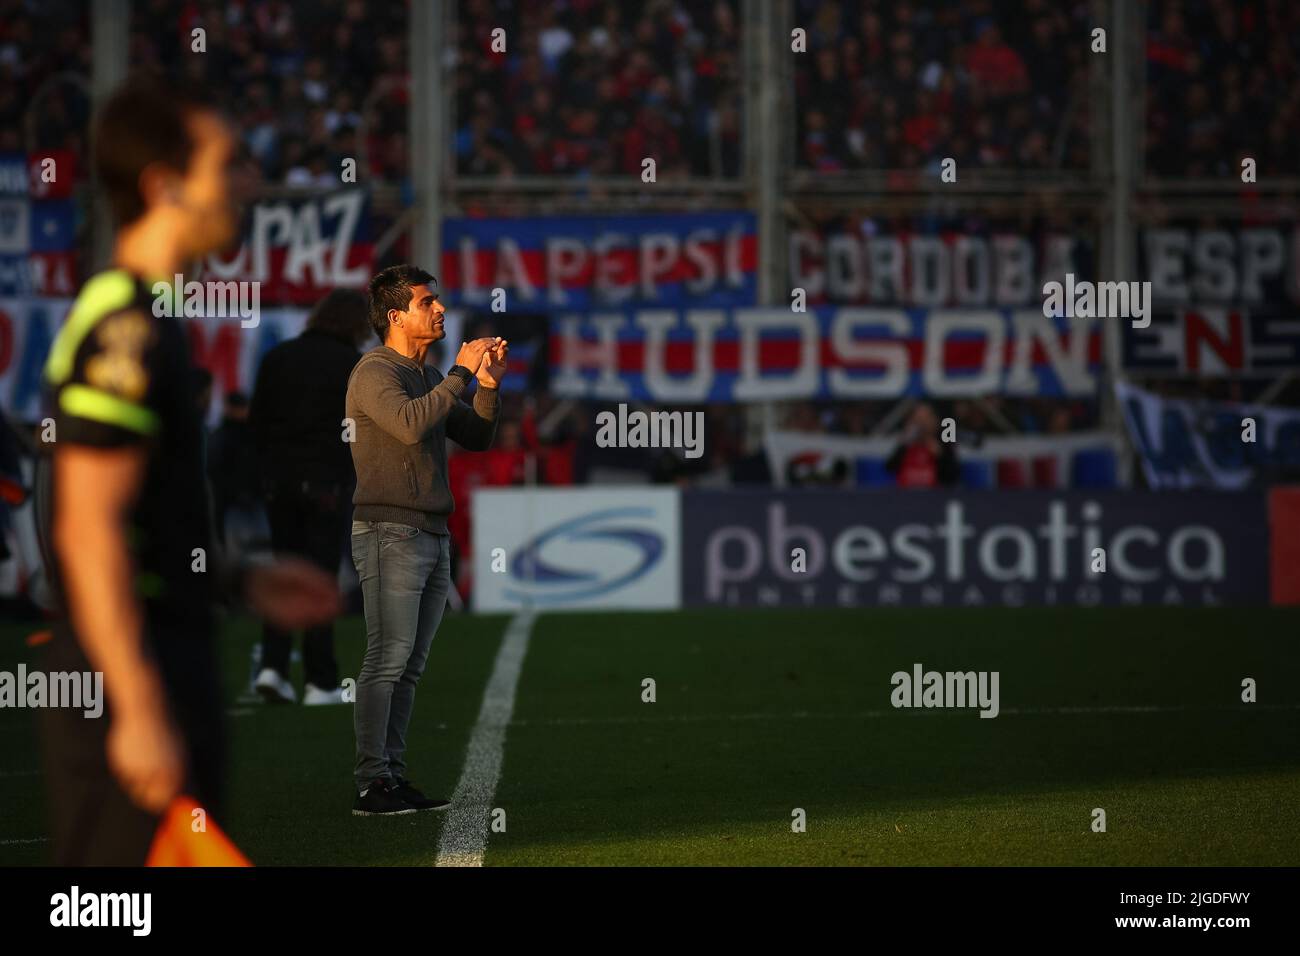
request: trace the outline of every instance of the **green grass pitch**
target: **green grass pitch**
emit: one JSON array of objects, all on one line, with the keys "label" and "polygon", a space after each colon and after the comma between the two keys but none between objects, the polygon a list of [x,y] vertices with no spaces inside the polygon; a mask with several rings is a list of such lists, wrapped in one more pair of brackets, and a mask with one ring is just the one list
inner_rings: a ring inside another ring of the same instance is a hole
[{"label": "green grass pitch", "polygon": [[[1300,613],[1291,609],[1143,609],[775,610],[544,614],[537,618],[521,674],[494,804],[506,811],[506,832],[489,834],[485,865],[1014,865],[1300,865]],[[384,819],[351,817],[352,711],[241,703],[256,625],[236,618],[223,629],[231,743],[228,831],[257,865],[430,865],[436,856],[443,813]],[[452,795],[508,616],[447,615],[418,695],[411,737],[411,777],[427,791]],[[31,710],[0,710],[0,865],[41,864],[47,859],[39,758]],[[889,676],[918,662],[928,670],[999,670],[1001,716],[980,720],[975,710],[894,710]],[[364,641],[361,620],[349,617],[338,627],[342,672],[356,674]],[[0,670],[35,658],[21,638],[38,627],[6,625],[0,632]],[[1258,704],[1240,702],[1245,676],[1258,681]],[[1107,832],[1091,832],[1092,810],[1106,810]],[[656,702],[642,703],[642,679],[656,680]],[[806,810],[807,831],[791,832],[793,809]]]}]

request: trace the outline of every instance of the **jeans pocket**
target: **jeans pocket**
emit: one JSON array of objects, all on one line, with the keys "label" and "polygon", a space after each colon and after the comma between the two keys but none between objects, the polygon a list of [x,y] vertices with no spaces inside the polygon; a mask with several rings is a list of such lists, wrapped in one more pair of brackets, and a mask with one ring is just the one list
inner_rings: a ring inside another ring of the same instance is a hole
[{"label": "jeans pocket", "polygon": [[403,523],[385,521],[378,523],[379,540],[381,544],[388,544],[412,539],[420,534],[420,529]]}]

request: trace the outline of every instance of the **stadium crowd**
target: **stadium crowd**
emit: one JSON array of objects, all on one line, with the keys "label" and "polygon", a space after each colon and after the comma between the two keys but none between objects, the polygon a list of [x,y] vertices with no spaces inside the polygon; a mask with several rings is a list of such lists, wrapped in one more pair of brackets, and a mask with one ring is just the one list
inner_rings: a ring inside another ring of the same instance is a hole
[{"label": "stadium crowd", "polygon": [[[457,172],[468,175],[593,175],[640,174],[642,157],[656,155],[659,175],[738,177],[741,163],[741,34],[736,0],[658,0],[635,7],[610,0],[575,0],[565,3],[512,4],[470,0],[459,9],[455,80],[457,125],[454,144]],[[495,52],[493,36],[503,28],[506,52]]]},{"label": "stadium crowd", "polygon": [[1089,161],[1088,47],[1072,38],[1086,36],[1090,5],[1080,0],[1029,0],[1017,5],[987,0],[950,0],[938,3],[902,2],[883,4],[853,0],[797,0],[794,23],[807,26],[808,54],[794,60],[797,165],[814,171],[884,168],[936,168],[942,157],[956,158],[959,168],[1086,169]]},{"label": "stadium crowd", "polygon": [[1147,174],[1168,177],[1215,178],[1240,176],[1242,156],[1256,159],[1258,176],[1296,176],[1300,121],[1300,6],[1291,0],[1159,0],[1148,5],[1146,154]]},{"label": "stadium crowd", "polygon": [[[458,4],[449,54],[455,82],[454,148],[458,173],[469,175],[634,175],[653,142],[662,175],[738,176],[741,168],[742,41],[737,0],[655,0],[634,12],[612,0],[560,0],[523,4],[470,0]],[[965,168],[1086,169],[1089,160],[1088,46],[1071,39],[1089,33],[1088,2],[952,0],[882,4],[861,0],[792,0],[792,22],[807,28],[809,52],[793,61],[796,163],[804,169],[924,168],[949,155]],[[399,184],[406,173],[406,5],[353,0],[141,0],[133,5],[129,63],[197,80],[222,98],[266,184],[308,187],[337,181],[338,159],[366,155],[373,178]],[[1300,104],[1300,6],[1285,0],[1153,0],[1147,5],[1147,172],[1162,176],[1220,176],[1239,169],[1239,155],[1254,155],[1261,175],[1293,173]],[[70,150],[84,170],[91,51],[89,5],[71,0],[0,0],[0,151]],[[194,29],[205,30],[205,53],[191,56]],[[492,30],[505,29],[506,53],[492,52]]]}]

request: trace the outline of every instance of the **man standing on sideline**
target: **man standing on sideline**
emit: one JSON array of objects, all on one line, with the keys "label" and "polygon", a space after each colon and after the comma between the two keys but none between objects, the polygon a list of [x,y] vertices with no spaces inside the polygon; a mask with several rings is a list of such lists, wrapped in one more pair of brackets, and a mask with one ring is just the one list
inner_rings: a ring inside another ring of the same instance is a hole
[{"label": "man standing on sideline", "polygon": [[[450,539],[446,521],[454,506],[447,482],[447,437],[471,451],[487,451],[494,438],[499,411],[498,387],[506,369],[507,342],[499,338],[481,338],[462,345],[446,377],[424,364],[429,347],[444,336],[443,313],[432,275],[408,264],[382,270],[369,284],[369,319],[382,344],[364,355],[353,370],[347,389],[347,416],[355,426],[352,454],[357,479],[351,547],[362,590],[368,638],[354,708],[356,751],[354,815],[402,814],[448,807],[448,801],[426,797],[406,779],[405,749],[416,688],[443,613],[450,584]],[[471,408],[459,399],[473,377],[479,382]]]},{"label": "man standing on sideline", "polygon": [[[355,476],[343,425],[348,379],[360,356],[358,346],[370,336],[365,295],[356,289],[331,291],[312,311],[303,333],[270,349],[259,367],[250,414],[257,455],[267,495],[272,549],[306,558],[332,576],[337,577],[350,515]],[[332,621],[303,631],[304,705],[344,704],[335,655]],[[295,702],[297,693],[289,678],[291,638],[289,632],[270,622],[264,624],[260,669],[254,687],[269,702]]]},{"label": "man standing on sideline", "polygon": [[[173,798],[187,794],[219,821],[222,783],[222,709],[212,607],[220,571],[211,536],[203,469],[203,435],[186,333],[178,319],[156,313],[154,289],[204,254],[224,248],[234,235],[236,219],[229,197],[229,168],[236,141],[218,114],[175,84],[140,77],[108,98],[94,128],[96,178],[117,222],[112,267],[86,283],[51,348],[44,375],[55,414],[48,510],[41,534],[52,560],[50,575],[62,614],[43,662],[47,672],[102,672],[107,706],[99,720],[65,707],[42,712],[55,864],[137,866],[145,862],[159,824]],[[287,626],[307,625],[338,613],[336,584],[305,562],[290,561],[227,577],[257,611]]]}]

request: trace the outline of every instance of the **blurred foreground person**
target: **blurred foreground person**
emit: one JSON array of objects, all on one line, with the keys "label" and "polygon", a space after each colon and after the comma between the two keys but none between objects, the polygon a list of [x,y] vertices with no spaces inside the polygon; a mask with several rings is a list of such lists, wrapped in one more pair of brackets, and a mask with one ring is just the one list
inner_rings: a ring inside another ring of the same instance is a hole
[{"label": "blurred foreground person", "polygon": [[44,736],[55,862],[60,865],[138,865],[145,862],[160,821],[172,800],[184,793],[220,820],[223,746],[221,696],[211,608],[219,585],[238,588],[255,610],[288,627],[314,623],[338,612],[335,583],[303,561],[269,564],[256,571],[224,570],[212,546],[202,460],[202,433],[186,336],[179,320],[155,314],[154,282],[168,282],[199,256],[225,246],[236,230],[227,184],[234,141],[218,114],[173,85],[142,78],[127,83],[105,102],[94,133],[96,174],[118,225],[111,268],[86,283],[51,349],[44,376],[55,412],[49,523],[42,531],[53,551],[51,572],[62,613],[44,663],[47,672],[102,673],[103,715],[66,707],[44,708]]},{"label": "blurred foreground person", "polygon": [[[364,293],[354,290],[334,290],[316,306],[300,336],[277,345],[262,359],[249,416],[267,497],[272,546],[277,553],[291,553],[309,560],[330,576],[337,577],[351,516],[351,498],[355,481],[349,445],[344,439],[345,402],[348,379],[360,355],[358,347],[370,334]],[[328,621],[303,631],[304,705],[344,703],[335,655],[333,624]],[[296,691],[289,679],[290,632],[269,622],[264,625],[260,668],[254,687],[269,702],[296,702]]]}]

